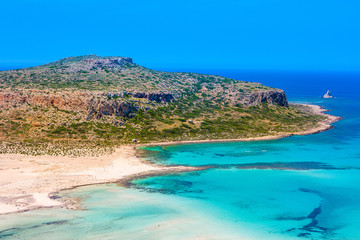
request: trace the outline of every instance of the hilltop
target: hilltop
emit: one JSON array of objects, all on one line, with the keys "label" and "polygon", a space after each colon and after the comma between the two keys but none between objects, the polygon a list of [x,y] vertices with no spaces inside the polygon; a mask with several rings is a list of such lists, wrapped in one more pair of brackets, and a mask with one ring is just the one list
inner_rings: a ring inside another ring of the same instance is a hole
[{"label": "hilltop", "polygon": [[132,59],[127,57],[102,57],[94,55],[65,58],[55,62],[35,67],[0,72],[0,152],[12,153],[92,155],[104,151],[112,151],[113,147],[120,144],[131,143],[134,139],[141,143],[172,141],[214,139],[246,138],[293,133],[316,127],[319,121],[324,120],[324,116],[313,114],[305,107],[289,106],[284,90],[268,87],[258,83],[247,82],[211,75],[191,73],[164,72],[151,70],[134,63]]}]

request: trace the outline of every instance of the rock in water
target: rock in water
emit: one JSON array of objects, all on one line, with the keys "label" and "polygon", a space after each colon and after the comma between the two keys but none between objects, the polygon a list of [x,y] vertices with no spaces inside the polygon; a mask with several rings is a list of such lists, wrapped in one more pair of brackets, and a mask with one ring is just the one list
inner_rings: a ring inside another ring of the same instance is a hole
[{"label": "rock in water", "polygon": [[334,98],[334,97],[330,91],[329,89],[326,93],[327,94],[324,94],[322,98]]}]

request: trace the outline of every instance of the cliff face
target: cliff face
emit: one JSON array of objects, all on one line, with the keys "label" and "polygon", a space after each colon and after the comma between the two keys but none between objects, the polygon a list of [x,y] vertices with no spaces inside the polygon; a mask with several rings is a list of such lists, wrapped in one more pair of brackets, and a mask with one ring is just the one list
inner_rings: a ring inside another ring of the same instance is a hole
[{"label": "cliff face", "polygon": [[130,93],[106,94],[76,91],[74,92],[54,92],[34,90],[10,91],[2,90],[0,93],[0,109],[9,109],[24,106],[31,106],[33,107],[38,106],[46,108],[49,107],[55,107],[61,110],[87,113],[89,118],[95,118],[100,119],[101,117],[111,115],[116,116],[120,116],[128,118],[134,117],[139,108],[135,102],[130,101],[126,101],[126,97],[131,96],[135,98],[140,98],[159,103],[166,103],[174,100],[174,95],[170,93],[144,93],[146,92]]},{"label": "cliff face", "polygon": [[163,102],[170,102],[174,100],[177,96],[177,95],[170,93],[153,93],[137,92],[139,93],[129,94],[136,98],[144,98],[150,100],[148,101]]},{"label": "cliff face", "polygon": [[140,99],[146,99],[150,101],[154,101],[160,103],[166,103],[170,102],[175,101],[175,99],[179,97],[180,95],[175,93],[157,92],[133,92],[135,93],[124,91],[126,92],[112,93],[107,93],[102,95],[106,95],[109,98],[123,98],[132,97]]},{"label": "cliff face", "polygon": [[82,92],[54,92],[30,90],[26,91],[0,91],[0,109],[10,109],[25,106],[29,106],[33,107],[37,106],[46,108],[49,107],[55,107],[61,110],[77,112],[81,112],[88,115],[88,118],[96,117],[98,119],[105,115],[109,115],[120,116],[129,118],[134,117],[139,108],[134,105],[134,103],[109,99],[101,99],[101,94],[94,94]]},{"label": "cliff face", "polygon": [[288,103],[286,95],[284,91],[282,90],[272,90],[270,91],[261,91],[250,94],[250,96],[245,99],[244,103],[248,106],[257,106],[263,104],[261,103],[266,103],[270,105],[276,105],[284,107],[288,107]]},{"label": "cliff face", "polygon": [[135,104],[127,102],[112,101],[106,100],[97,100],[91,99],[88,103],[87,105],[88,119],[90,119],[95,116],[97,120],[107,115],[116,116],[120,116],[128,118],[134,117],[139,109]]},{"label": "cliff face", "polygon": [[[88,119],[94,118],[99,119],[105,116],[119,116],[127,118],[133,118],[140,108],[136,100],[127,101],[127,98],[134,97],[131,99],[145,99],[148,103],[155,102],[162,105],[176,100],[180,96],[170,93],[150,93],[142,92],[130,93],[126,92],[116,93],[99,93],[76,91],[59,91],[61,92],[38,90],[22,90],[14,91],[0,90],[0,109],[9,109],[23,106],[55,107],[62,110],[77,112],[82,112],[88,115]],[[245,106],[258,106],[264,103],[286,107],[288,104],[284,91],[280,90],[272,90],[270,91],[263,91],[255,92],[247,96],[243,96],[239,103]]]},{"label": "cliff face", "polygon": [[16,91],[8,91],[4,90],[0,92],[0,108],[5,109],[13,108],[26,105],[44,107],[44,108],[52,106],[59,108],[60,110],[75,111],[82,111],[87,108],[87,105],[90,98],[90,94],[80,92],[58,93],[51,92],[45,91],[32,90]]}]

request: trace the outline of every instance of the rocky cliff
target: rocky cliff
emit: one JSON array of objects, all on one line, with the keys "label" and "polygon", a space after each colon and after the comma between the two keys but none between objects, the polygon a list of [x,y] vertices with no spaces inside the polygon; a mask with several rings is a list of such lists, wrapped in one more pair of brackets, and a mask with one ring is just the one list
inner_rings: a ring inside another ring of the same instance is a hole
[{"label": "rocky cliff", "polygon": [[[177,96],[170,93],[148,93],[142,92],[130,93],[126,92],[116,93],[99,93],[76,91],[70,92],[62,91],[58,92],[54,91],[34,90],[18,90],[14,91],[0,90],[0,109],[9,109],[24,106],[37,106],[46,108],[49,107],[55,107],[61,110],[78,112],[82,112],[88,115],[88,119],[95,118],[99,119],[104,116],[118,116],[130,118],[135,116],[141,105],[137,104],[136,99],[146,99],[148,105],[152,102],[163,104],[168,103],[172,101],[176,101]],[[288,104],[284,91],[280,90],[274,90],[270,91],[262,91],[256,92],[244,97],[237,102],[245,106],[258,106],[264,103],[286,107]],[[129,101],[129,96],[136,100]],[[145,107],[144,110],[149,109]]]},{"label": "rocky cliff", "polygon": [[44,107],[42,108],[54,107],[60,110],[76,112],[81,112],[88,115],[88,118],[96,117],[98,119],[106,115],[111,115],[132,118],[140,108],[131,102],[105,98],[100,94],[85,92],[54,92],[33,90],[15,91],[6,91],[2,90],[0,93],[0,109],[11,109],[25,107]]},{"label": "rocky cliff", "polygon": [[104,116],[115,116],[119,117],[119,116],[127,118],[131,118],[135,116],[139,109],[139,107],[135,104],[131,102],[124,102],[107,100],[101,99],[103,100],[95,99],[94,98],[89,101],[87,105],[87,109],[88,119],[92,119],[90,118],[95,117],[98,119],[102,118]]},{"label": "rocky cliff", "polygon": [[272,105],[276,105],[284,107],[288,107],[288,103],[286,95],[284,91],[282,90],[271,90],[269,91],[261,91],[253,93],[252,93],[246,98],[244,100],[245,105],[250,106],[257,106],[262,104],[265,103]]},{"label": "rocky cliff", "polygon": [[171,103],[175,104],[179,101],[185,102],[189,105],[203,104],[204,101],[215,104],[241,106],[259,106],[265,104],[287,107],[288,103],[284,91],[264,86],[258,83],[244,82],[218,76],[190,73],[169,73],[150,70],[133,63],[132,58],[122,57],[102,57],[94,55],[71,57],[37,67],[8,71],[0,71],[0,110],[26,106],[30,107],[39,106],[44,108],[53,107],[61,110],[86,113],[89,119],[94,118],[99,119],[106,116],[133,118],[140,109],[147,110],[166,106]]}]

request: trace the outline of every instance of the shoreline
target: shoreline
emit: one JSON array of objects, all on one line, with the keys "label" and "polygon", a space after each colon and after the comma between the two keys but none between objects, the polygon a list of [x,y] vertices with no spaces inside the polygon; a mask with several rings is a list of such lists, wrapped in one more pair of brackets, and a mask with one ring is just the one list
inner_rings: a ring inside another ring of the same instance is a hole
[{"label": "shoreline", "polygon": [[201,140],[179,141],[129,145],[123,145],[118,148],[112,154],[99,157],[85,157],[73,158],[61,156],[33,156],[17,154],[0,154],[0,214],[7,214],[27,211],[40,208],[52,207],[77,208],[78,204],[71,200],[58,198],[57,194],[62,191],[88,185],[112,183],[117,183],[123,186],[129,186],[129,182],[134,179],[149,176],[184,172],[206,170],[208,167],[174,166],[163,166],[144,161],[136,156],[136,148],[143,146],[176,145],[179,144],[202,143],[229,142],[254,141],[274,140],[295,135],[306,135],[318,133],[333,128],[331,124],[338,121],[342,118],[325,113],[329,110],[324,109],[317,105],[297,104],[309,107],[314,114],[325,116],[326,119],[318,123],[317,127],[305,131],[299,132],[249,138],[237,139],[215,139]]}]

